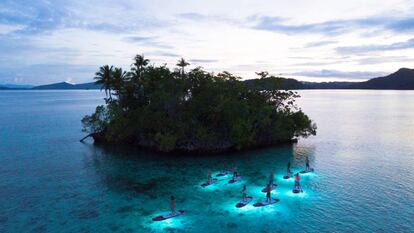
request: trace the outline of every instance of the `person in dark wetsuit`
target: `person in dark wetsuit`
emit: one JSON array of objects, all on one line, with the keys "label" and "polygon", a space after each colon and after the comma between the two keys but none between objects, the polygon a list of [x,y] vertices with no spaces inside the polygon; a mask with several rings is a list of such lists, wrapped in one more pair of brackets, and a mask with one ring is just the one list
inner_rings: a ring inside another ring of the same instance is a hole
[{"label": "person in dark wetsuit", "polygon": [[171,195],[170,200],[171,209],[171,213],[175,213],[175,200],[173,195]]},{"label": "person in dark wetsuit", "polygon": [[292,163],[288,162],[287,167],[287,175],[290,175],[291,173],[290,166],[291,168],[291,164]]},{"label": "person in dark wetsuit", "polygon": [[300,189],[300,182],[299,184],[300,178],[299,173],[296,173],[295,178],[295,188],[296,190]]},{"label": "person in dark wetsuit", "polygon": [[246,186],[244,183],[242,191],[243,198],[243,201],[246,201]]},{"label": "person in dark wetsuit", "polygon": [[232,180],[236,180],[237,176],[238,178],[237,167],[234,167],[233,170],[233,176]]},{"label": "person in dark wetsuit", "polygon": [[309,159],[307,156],[306,158],[306,171],[310,171],[309,163]]},{"label": "person in dark wetsuit", "polygon": [[268,184],[266,192],[266,200],[269,204],[270,203],[271,197],[271,188],[270,184]]}]

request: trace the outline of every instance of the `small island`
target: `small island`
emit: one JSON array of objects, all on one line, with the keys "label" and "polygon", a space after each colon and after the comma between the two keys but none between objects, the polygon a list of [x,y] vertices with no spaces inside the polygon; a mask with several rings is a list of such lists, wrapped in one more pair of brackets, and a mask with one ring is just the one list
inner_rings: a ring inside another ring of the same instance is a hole
[{"label": "small island", "polygon": [[[296,106],[295,99],[300,96],[294,91],[281,89],[281,80],[264,72],[256,73],[261,77],[252,85],[246,85],[240,78],[226,71],[216,74],[207,72],[200,67],[187,71],[188,62],[183,59],[179,60],[176,69],[171,70],[165,65],[160,66],[150,65],[148,60],[142,55],[136,55],[130,71],[125,71],[121,68],[106,65],[101,67],[97,73],[95,79],[97,84],[101,85],[106,94],[105,105],[98,106],[93,114],[85,116],[82,121],[84,131],[94,138],[95,143],[106,144],[126,144],[161,152],[189,152],[212,153],[276,145],[296,141],[298,137],[307,137],[311,135],[316,135],[316,126],[304,112]],[[269,88],[263,88],[264,81]]]}]

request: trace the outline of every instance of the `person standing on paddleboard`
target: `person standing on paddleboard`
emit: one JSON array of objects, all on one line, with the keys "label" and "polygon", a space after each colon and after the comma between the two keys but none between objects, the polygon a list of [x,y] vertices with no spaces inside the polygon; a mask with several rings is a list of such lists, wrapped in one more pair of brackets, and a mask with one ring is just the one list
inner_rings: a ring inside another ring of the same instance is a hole
[{"label": "person standing on paddleboard", "polygon": [[244,183],[242,191],[243,198],[243,201],[246,201],[246,186]]},{"label": "person standing on paddleboard", "polygon": [[290,167],[291,167],[291,163],[289,162],[288,161],[287,168],[287,173],[288,175],[291,174]]},{"label": "person standing on paddleboard", "polygon": [[233,180],[237,180],[236,179],[238,175],[237,171],[237,167],[233,167]]},{"label": "person standing on paddleboard", "polygon": [[299,173],[296,173],[295,178],[295,189],[297,189],[300,184],[299,185],[300,178]]},{"label": "person standing on paddleboard", "polygon": [[271,197],[271,188],[270,184],[268,184],[267,188],[266,192],[267,190],[266,195],[266,200],[269,204],[270,203]]},{"label": "person standing on paddleboard", "polygon": [[211,184],[212,180],[211,171],[209,168],[208,172],[208,175],[207,184]]},{"label": "person standing on paddleboard", "polygon": [[170,200],[171,209],[171,213],[173,213],[174,215],[175,211],[175,200],[173,195],[171,195]]},{"label": "person standing on paddleboard", "polygon": [[306,157],[306,171],[309,171],[310,170],[309,163],[309,159],[310,158]]}]

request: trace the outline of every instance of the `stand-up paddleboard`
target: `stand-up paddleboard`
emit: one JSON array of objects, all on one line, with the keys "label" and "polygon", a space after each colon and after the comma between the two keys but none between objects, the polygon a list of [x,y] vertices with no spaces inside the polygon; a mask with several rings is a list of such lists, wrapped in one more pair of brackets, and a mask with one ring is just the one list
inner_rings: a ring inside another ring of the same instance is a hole
[{"label": "stand-up paddleboard", "polygon": [[179,216],[185,213],[185,211],[181,210],[178,211],[173,213],[172,212],[164,215],[162,215],[152,218],[153,221],[161,221],[171,218]]},{"label": "stand-up paddleboard", "polygon": [[291,191],[296,194],[299,193],[303,192],[303,191],[300,186],[295,186],[295,188]]},{"label": "stand-up paddleboard", "polygon": [[265,201],[256,203],[252,206],[258,207],[261,207],[274,204],[280,201],[278,200],[280,199],[272,198],[270,201],[270,202]]},{"label": "stand-up paddleboard", "polygon": [[288,172],[290,173],[287,173],[287,175],[283,176],[283,179],[289,179],[293,177],[293,173],[292,172]]},{"label": "stand-up paddleboard", "polygon": [[206,183],[208,182],[201,184],[201,187],[206,187],[210,185],[215,184],[218,180],[219,179],[214,179],[216,178],[212,179],[210,183]]},{"label": "stand-up paddleboard", "polygon": [[314,172],[314,170],[315,169],[311,168],[308,170],[304,170],[299,173],[304,174],[311,172]]},{"label": "stand-up paddleboard", "polygon": [[231,171],[223,171],[219,173],[215,176],[218,177],[225,176],[231,173]]},{"label": "stand-up paddleboard", "polygon": [[249,197],[246,197],[246,200],[242,200],[238,203],[236,204],[236,208],[240,208],[245,206],[252,201],[253,198],[251,196],[247,196]]},{"label": "stand-up paddleboard", "polygon": [[[274,190],[277,186],[277,184],[272,184],[270,187],[270,191]],[[261,192],[266,193],[268,188],[266,187],[261,190],[263,191]]]},{"label": "stand-up paddleboard", "polygon": [[228,184],[229,183],[231,183],[229,184],[234,183],[238,181],[241,180],[241,176],[238,176],[234,179],[229,180]]}]

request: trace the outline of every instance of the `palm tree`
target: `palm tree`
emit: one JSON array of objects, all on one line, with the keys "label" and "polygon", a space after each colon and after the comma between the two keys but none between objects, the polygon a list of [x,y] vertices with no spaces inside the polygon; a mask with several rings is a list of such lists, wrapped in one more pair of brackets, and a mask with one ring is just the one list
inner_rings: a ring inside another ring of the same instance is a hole
[{"label": "palm tree", "polygon": [[184,60],[186,59],[182,58],[181,58],[176,65],[179,67],[180,67],[181,76],[182,75],[184,75],[184,68],[189,65],[191,64]]},{"label": "palm tree", "polygon": [[130,66],[132,66],[131,70],[134,71],[137,76],[141,76],[141,74],[144,69],[148,64],[149,63],[149,59],[147,59],[143,56],[145,55],[139,55],[139,54],[134,57],[134,63]]},{"label": "palm tree", "polygon": [[112,98],[111,94],[111,90],[113,82],[112,76],[113,70],[113,66],[110,66],[106,65],[101,67],[100,67],[98,72],[95,73],[96,76],[95,76],[96,84],[100,84],[101,86],[101,90],[104,89],[105,91],[106,96],[108,97],[108,92],[110,101]]},{"label": "palm tree", "polygon": [[262,71],[260,72],[256,72],[256,76],[257,75],[261,77],[261,79],[264,79],[268,77],[269,73],[266,71]]},{"label": "palm tree", "polygon": [[127,76],[127,72],[122,70],[122,68],[115,68],[112,73],[112,87],[115,91],[118,97],[124,84],[125,80]]}]

